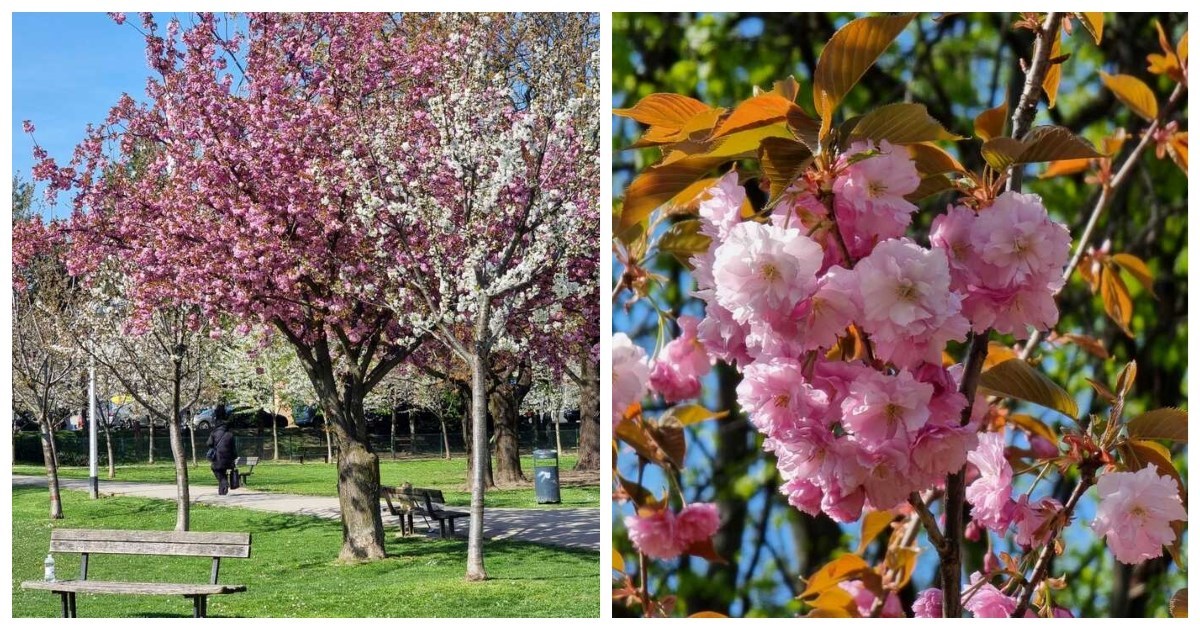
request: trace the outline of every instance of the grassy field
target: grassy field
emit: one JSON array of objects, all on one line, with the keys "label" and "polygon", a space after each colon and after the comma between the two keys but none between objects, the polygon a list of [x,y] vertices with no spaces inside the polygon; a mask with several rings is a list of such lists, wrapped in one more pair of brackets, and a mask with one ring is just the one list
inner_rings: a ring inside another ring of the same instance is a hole
[{"label": "grassy field", "polygon": [[[469,504],[469,494],[466,490],[466,461],[463,457],[448,461],[439,458],[394,460],[381,458],[381,478],[384,485],[400,485],[407,481],[415,487],[442,488],[448,504],[465,506]],[[250,487],[257,490],[320,496],[336,496],[337,466],[321,463],[274,462],[264,459],[250,478]],[[485,504],[490,507],[599,507],[599,483],[574,484],[564,481],[561,488],[561,504],[537,505],[532,484],[518,488],[503,488],[488,491]],[[125,481],[140,481],[174,483],[174,464],[166,463],[150,465],[122,465],[117,467],[117,479]],[[204,462],[201,466],[189,468],[189,482],[193,485],[214,486],[216,481]],[[59,474],[65,478],[88,478],[87,467],[62,467]],[[12,468],[13,474],[45,475],[44,466],[18,465]],[[531,457],[522,459],[522,469],[528,479],[532,477],[533,465]],[[561,473],[568,471],[575,463],[575,456],[567,456],[560,461]],[[100,470],[102,481],[107,473],[103,465]]]},{"label": "grassy field", "polygon": [[[599,616],[599,555],[595,552],[571,551],[524,543],[492,541],[485,546],[485,563],[491,579],[484,583],[465,582],[465,541],[388,536],[388,559],[364,565],[340,565],[333,562],[341,546],[341,526],[337,521],[197,505],[192,508],[193,531],[251,531],[253,545],[251,559],[228,559],[221,564],[221,582],[247,585],[248,592],[209,598],[209,615],[216,617],[350,617],[373,616],[420,617]],[[51,617],[60,614],[59,597],[48,592],[20,590],[20,581],[42,577],[51,526],[46,516],[45,489],[13,487],[12,617]],[[53,528],[172,529],[176,509],[172,502],[120,497],[89,500],[84,492],[63,491],[65,519],[54,523]],[[95,556],[90,563],[89,578],[206,583],[210,564],[209,558]],[[78,612],[81,617],[191,617],[191,601],[181,597],[78,595]],[[61,577],[78,576],[78,554],[56,554],[57,574]]]}]

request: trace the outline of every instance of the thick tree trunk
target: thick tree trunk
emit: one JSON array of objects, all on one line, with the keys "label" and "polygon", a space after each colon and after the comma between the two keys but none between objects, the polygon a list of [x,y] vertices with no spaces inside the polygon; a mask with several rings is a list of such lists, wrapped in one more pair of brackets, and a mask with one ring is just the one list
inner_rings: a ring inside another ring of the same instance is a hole
[{"label": "thick tree trunk", "polygon": [[363,408],[364,390],[351,384],[345,384],[340,397],[333,392],[320,392],[327,427],[337,441],[338,492],[343,530],[343,545],[337,560],[347,563],[375,561],[386,557],[384,533],[380,507],[380,477],[379,458],[370,447]]},{"label": "thick tree trunk", "polygon": [[599,364],[591,358],[590,352],[585,352],[581,365],[582,384],[580,386],[580,421],[578,443],[578,458],[574,470],[598,471],[600,467],[600,404],[599,397],[600,387]]},{"label": "thick tree trunk", "polygon": [[485,473],[489,468],[488,455],[488,442],[486,418],[488,405],[486,365],[487,357],[481,351],[480,344],[476,344],[475,353],[471,360],[472,379],[471,384],[472,393],[471,400],[473,465],[466,579],[470,581],[481,581],[487,579],[483,556],[483,530],[485,489],[489,485]]},{"label": "thick tree trunk", "polygon": [[59,484],[56,450],[49,412],[44,410],[42,414],[40,430],[44,461],[45,462],[50,501],[49,508],[49,519],[63,519],[63,512]]},{"label": "thick tree trunk", "polygon": [[180,345],[176,350],[174,365],[171,416],[168,420],[168,430],[174,462],[177,487],[177,512],[176,531],[188,531],[190,527],[190,491],[188,479],[187,457],[183,444],[181,431],[178,420],[180,414],[181,404],[182,357],[184,350]]},{"label": "thick tree trunk", "polygon": [[494,477],[499,484],[514,484],[524,481],[521,469],[518,434],[519,414],[519,402],[508,385],[501,385],[490,397],[490,409],[494,424],[496,443]]},{"label": "thick tree trunk", "polygon": [[342,562],[364,562],[386,558],[383,524],[380,509],[380,481],[379,458],[370,448],[368,442],[353,439],[339,428],[335,431],[339,441],[339,456],[337,461],[339,481],[338,488],[343,527],[343,545],[338,559]]}]

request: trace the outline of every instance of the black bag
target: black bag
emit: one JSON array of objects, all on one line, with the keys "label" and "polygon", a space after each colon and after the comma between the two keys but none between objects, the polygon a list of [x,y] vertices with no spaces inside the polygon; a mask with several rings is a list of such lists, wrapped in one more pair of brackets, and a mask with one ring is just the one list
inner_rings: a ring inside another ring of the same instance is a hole
[{"label": "black bag", "polygon": [[215,447],[209,447],[206,453],[206,457],[208,461],[213,462],[215,461],[217,454]]},{"label": "black bag", "polygon": [[240,474],[237,469],[233,469],[230,473],[230,489],[238,489],[240,486]]}]

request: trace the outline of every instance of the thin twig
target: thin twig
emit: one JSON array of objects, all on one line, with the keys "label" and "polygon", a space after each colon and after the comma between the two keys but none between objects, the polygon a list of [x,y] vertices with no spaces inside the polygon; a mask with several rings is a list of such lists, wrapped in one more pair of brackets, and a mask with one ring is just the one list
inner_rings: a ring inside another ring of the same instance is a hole
[{"label": "thin twig", "polygon": [[[1073,274],[1086,249],[1099,220],[1118,192],[1130,177],[1136,165],[1153,140],[1153,134],[1163,125],[1165,120],[1175,109],[1186,94],[1186,85],[1179,83],[1156,118],[1146,130],[1138,144],[1126,158],[1116,175],[1104,186],[1094,206],[1071,259],[1063,273],[1064,286]],[[1020,353],[1021,358],[1027,358],[1043,337],[1043,331],[1034,331]]]},{"label": "thin twig", "polygon": [[[1055,542],[1053,538],[1045,544],[1040,553],[1032,575],[1029,581],[1022,584],[1021,588],[1018,592],[1018,603],[1011,617],[1023,617],[1028,609],[1033,595],[1038,585],[1045,577],[1049,570],[1050,564],[1055,555]],[[1096,464],[1085,461],[1080,466],[1080,479],[1074,489],[1063,509],[1064,518],[1062,522],[1064,527],[1070,522],[1074,509],[1085,492],[1094,484]]]},{"label": "thin twig", "polygon": [[[935,518],[918,492],[913,492],[909,497],[909,501],[913,508],[919,520],[924,527],[931,543],[939,550],[944,548],[945,544],[945,540],[938,526]],[[915,537],[915,526],[913,529]]]}]

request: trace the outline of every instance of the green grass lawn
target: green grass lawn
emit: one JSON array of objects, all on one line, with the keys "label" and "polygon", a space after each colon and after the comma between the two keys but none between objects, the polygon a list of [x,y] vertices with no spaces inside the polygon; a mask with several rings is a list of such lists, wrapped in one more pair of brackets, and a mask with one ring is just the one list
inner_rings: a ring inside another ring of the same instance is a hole
[{"label": "green grass lawn", "polygon": [[[439,458],[393,460],[384,456],[380,459],[382,483],[386,485],[400,485],[407,481],[415,487],[428,487],[442,489],[448,504],[466,506],[471,498],[466,489],[466,460],[462,457],[447,461]],[[337,466],[321,463],[274,462],[265,459],[254,470],[249,487],[258,490],[318,496],[336,496]],[[585,485],[564,483],[561,488],[561,504],[540,505],[536,503],[533,487],[494,489],[486,494],[487,507],[598,507],[600,499],[598,482]],[[122,465],[117,467],[117,480],[174,483],[174,465],[169,462],[151,465]],[[193,485],[215,486],[216,481],[205,463],[189,469],[189,482]],[[45,475],[45,467],[37,465],[16,465],[11,470],[15,474]],[[62,467],[59,474],[65,478],[88,478],[87,467]],[[532,478],[533,464],[531,457],[523,457],[522,469],[527,478]],[[560,462],[561,473],[567,471],[575,464],[575,456],[566,456]],[[107,472],[103,465],[100,470],[102,482]]]},{"label": "green grass lawn", "polygon": [[[250,559],[225,559],[221,565],[221,583],[247,584],[247,592],[209,598],[210,617],[353,617],[374,616],[441,617],[600,616],[599,555],[595,552],[573,551],[525,543],[494,541],[485,543],[485,562],[490,578],[486,583],[465,582],[465,541],[416,537],[398,538],[389,530],[387,560],[361,565],[340,565],[333,562],[341,546],[341,524],[325,519],[196,505],[192,509],[192,530],[252,532],[252,554]],[[43,488],[13,487],[12,617],[51,617],[60,615],[60,597],[49,592],[20,590],[20,581],[41,578],[51,528],[172,529],[175,517],[174,502],[121,497],[90,500],[84,492],[63,491],[65,519],[52,523],[46,518],[47,498]],[[92,558],[88,578],[125,580],[206,583],[211,559],[98,555]],[[181,597],[78,595],[78,612],[81,617],[191,617],[192,601]],[[79,554],[61,553],[55,556],[59,578],[78,576]]]}]

